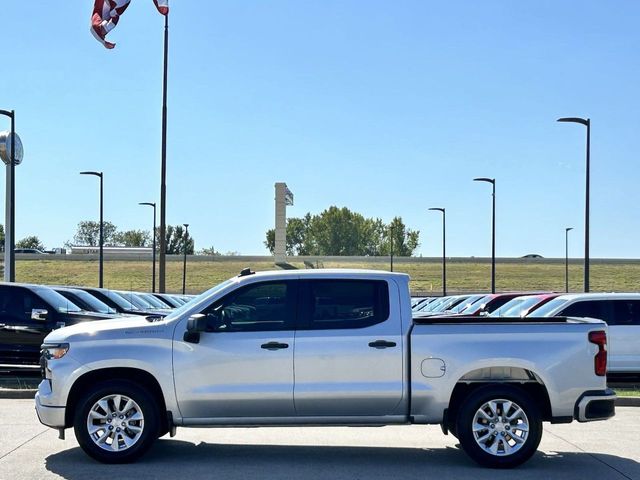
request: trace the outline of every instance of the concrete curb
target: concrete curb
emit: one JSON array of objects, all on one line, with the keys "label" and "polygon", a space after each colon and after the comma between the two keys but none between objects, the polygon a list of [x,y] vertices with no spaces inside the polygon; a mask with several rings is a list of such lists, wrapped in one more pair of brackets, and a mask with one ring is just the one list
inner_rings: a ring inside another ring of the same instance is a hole
[{"label": "concrete curb", "polygon": [[640,407],[640,397],[617,397],[615,404],[617,406],[627,406]]},{"label": "concrete curb", "polygon": [[12,389],[0,388],[0,399],[33,399],[37,390],[35,389]]}]

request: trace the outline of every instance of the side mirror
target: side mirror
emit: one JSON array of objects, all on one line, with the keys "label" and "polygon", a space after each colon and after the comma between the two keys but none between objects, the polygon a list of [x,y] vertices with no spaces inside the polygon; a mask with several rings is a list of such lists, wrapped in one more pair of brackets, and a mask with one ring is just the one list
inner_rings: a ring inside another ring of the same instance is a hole
[{"label": "side mirror", "polygon": [[200,339],[200,333],[206,331],[207,323],[207,319],[206,315],[202,314],[195,314],[190,317],[187,321],[187,326],[183,338],[184,341],[190,343],[199,343]]},{"label": "side mirror", "polygon": [[48,318],[48,311],[45,309],[32,309],[31,314],[31,318],[32,320],[41,321],[46,321]]},{"label": "side mirror", "polygon": [[206,331],[207,325],[207,319],[206,315],[202,314],[193,314],[187,321],[187,331],[190,332],[197,333]]}]

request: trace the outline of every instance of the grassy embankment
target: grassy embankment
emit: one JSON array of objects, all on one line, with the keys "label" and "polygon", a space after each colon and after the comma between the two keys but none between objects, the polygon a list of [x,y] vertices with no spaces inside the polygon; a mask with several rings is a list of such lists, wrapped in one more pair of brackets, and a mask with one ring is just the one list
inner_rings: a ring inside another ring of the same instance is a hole
[{"label": "grassy embankment", "polygon": [[640,389],[636,388],[615,388],[614,390],[619,397],[640,397]]},{"label": "grassy embankment", "polygon": [[[97,285],[97,260],[66,260],[62,257],[51,257],[43,260],[17,260],[16,265],[16,279],[20,282],[71,285]],[[496,266],[498,291],[521,290],[564,291],[564,263],[560,261],[499,261]],[[275,269],[273,262],[264,260],[251,262],[241,259],[227,259],[212,261],[188,261],[187,292],[198,293],[225,279],[238,274],[241,269],[248,266],[257,271]],[[591,291],[640,291],[640,263],[616,261],[609,262],[600,260],[591,264]],[[132,290],[149,290],[151,283],[151,267],[149,261],[124,261],[106,260],[105,265],[105,287]],[[448,292],[461,292],[488,291],[490,284],[490,263],[470,260],[466,261],[451,261],[447,268]],[[439,294],[441,290],[441,264],[436,261],[419,261],[402,261],[395,264],[395,271],[407,273],[411,276],[411,288],[414,293]],[[176,292],[181,290],[182,280],[182,261],[168,261],[167,266],[167,291]],[[348,262],[324,261],[324,268],[363,268],[388,270],[388,264],[379,262]],[[570,269],[570,290],[579,292],[582,287],[582,268],[580,264],[571,264]],[[304,264],[293,261],[294,265],[304,269]]]}]

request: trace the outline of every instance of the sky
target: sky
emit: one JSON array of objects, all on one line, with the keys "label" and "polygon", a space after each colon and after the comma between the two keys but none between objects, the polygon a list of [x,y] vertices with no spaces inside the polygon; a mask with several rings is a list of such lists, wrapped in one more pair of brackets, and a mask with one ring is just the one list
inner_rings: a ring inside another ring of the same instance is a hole
[{"label": "sky", "polygon": [[[447,208],[447,254],[453,256],[490,256],[491,185],[472,182],[476,176],[496,177],[497,257],[516,257],[535,252],[546,257],[564,257],[565,227],[575,227],[570,236],[570,257],[581,257],[584,239],[585,127],[555,122],[558,117],[578,116],[592,119],[591,257],[640,258],[638,134],[640,130],[640,3],[585,0],[518,2],[503,0],[440,2],[421,0],[214,0],[171,0],[168,116],[167,224],[187,223],[198,248],[212,247],[224,253],[266,254],[265,231],[274,226],[274,182],[285,181],[296,198],[288,216],[319,213],[333,204],[388,221],[400,215],[408,227],[421,232],[417,255],[438,256],[441,251],[441,215],[428,207]],[[134,0],[108,38],[118,46],[108,51],[88,33],[93,1],[44,2],[3,0],[0,9],[0,109],[15,109],[17,130],[24,144],[25,159],[16,169],[16,239],[36,234],[49,249],[71,241],[79,221],[98,218],[98,179],[77,174],[83,169],[105,172],[105,218],[123,229],[152,229],[151,209],[137,202],[159,202],[160,176],[163,19],[150,0]],[[0,206],[4,210],[4,172],[0,172]],[[0,116],[0,130],[9,129],[9,120]]]}]

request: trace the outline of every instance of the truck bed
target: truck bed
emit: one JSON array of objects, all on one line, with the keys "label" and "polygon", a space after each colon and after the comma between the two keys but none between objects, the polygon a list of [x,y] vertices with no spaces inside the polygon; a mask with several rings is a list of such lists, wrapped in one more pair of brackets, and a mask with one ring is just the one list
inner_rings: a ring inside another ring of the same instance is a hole
[{"label": "truck bed", "polygon": [[436,419],[430,416],[447,408],[450,394],[458,384],[495,381],[536,382],[543,386],[550,399],[552,417],[567,417],[573,415],[576,400],[584,391],[603,389],[604,377],[594,375],[594,362],[597,346],[588,341],[590,331],[606,330],[606,324],[600,320],[566,317],[536,318],[521,318],[462,316],[432,317],[414,318],[410,334],[410,366],[412,401],[412,414],[416,417],[425,416],[424,423],[431,423]]},{"label": "truck bed", "polygon": [[421,325],[438,324],[533,324],[556,324],[579,323],[601,323],[601,321],[594,319],[563,317],[497,317],[462,315],[442,315],[438,316],[413,316],[413,323]]}]

